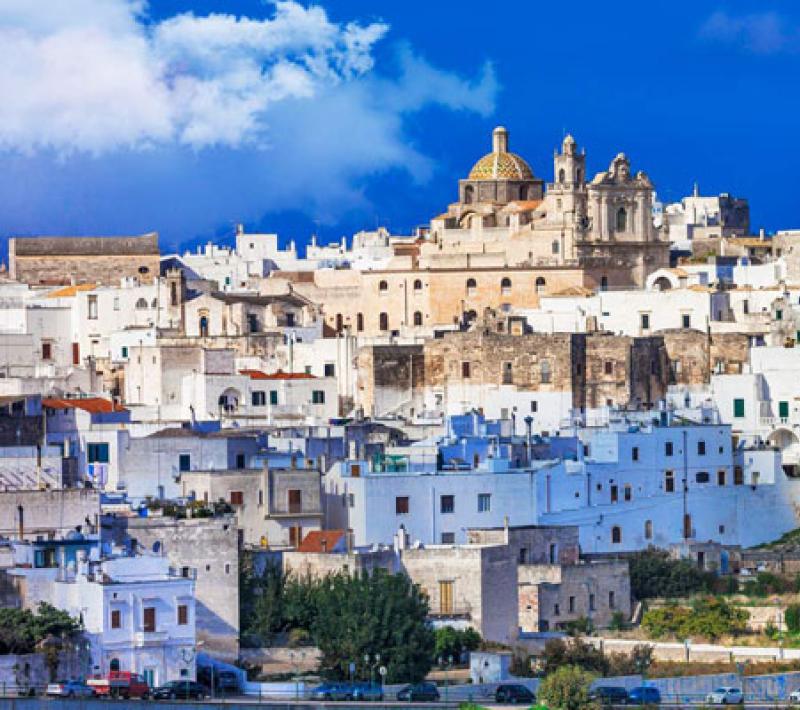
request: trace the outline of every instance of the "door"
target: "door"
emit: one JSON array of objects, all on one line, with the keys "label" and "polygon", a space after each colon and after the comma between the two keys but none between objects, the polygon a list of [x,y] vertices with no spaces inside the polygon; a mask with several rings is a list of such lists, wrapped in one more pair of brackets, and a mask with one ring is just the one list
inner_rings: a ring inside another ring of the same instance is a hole
[{"label": "door", "polygon": [[454,609],[453,598],[454,600],[454,582],[451,580],[439,582],[440,602],[440,614],[452,614]]},{"label": "door", "polygon": [[143,674],[145,681],[150,688],[156,687],[155,678],[156,680],[155,672],[155,668],[149,667],[144,669]]},{"label": "door", "polygon": [[288,492],[288,503],[289,513],[294,514],[298,514],[302,512],[302,491],[290,489]]},{"label": "door", "polygon": [[302,526],[291,526],[289,531],[290,535],[290,546],[297,547],[300,543],[302,539]]}]

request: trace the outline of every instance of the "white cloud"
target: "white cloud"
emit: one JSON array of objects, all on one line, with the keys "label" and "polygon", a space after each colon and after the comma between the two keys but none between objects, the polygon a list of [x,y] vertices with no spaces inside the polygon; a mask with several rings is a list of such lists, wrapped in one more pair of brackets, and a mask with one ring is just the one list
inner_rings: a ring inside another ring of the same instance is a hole
[{"label": "white cloud", "polygon": [[700,38],[734,45],[756,54],[771,54],[787,51],[794,51],[800,34],[798,28],[789,26],[782,16],[775,12],[770,11],[739,15],[733,15],[723,11],[716,11],[705,21],[700,30]]},{"label": "white cloud", "polygon": [[128,231],[120,215],[146,215],[152,228],[177,230],[208,231],[231,219],[255,219],[272,210],[299,210],[330,221],[350,209],[364,207],[363,178],[398,167],[419,181],[431,176],[432,162],[412,145],[404,130],[407,116],[431,104],[486,115],[492,112],[498,88],[492,67],[487,64],[472,80],[432,66],[401,43],[390,70],[376,65],[375,46],[389,31],[385,23],[333,23],[323,8],[286,1],[275,4],[269,17],[256,19],[225,14],[183,14],[157,21],[148,16],[144,0],[0,0],[0,41],[4,54],[0,73],[0,149],[26,177],[26,191],[8,175],[0,180],[0,231],[59,231],[69,229]]}]

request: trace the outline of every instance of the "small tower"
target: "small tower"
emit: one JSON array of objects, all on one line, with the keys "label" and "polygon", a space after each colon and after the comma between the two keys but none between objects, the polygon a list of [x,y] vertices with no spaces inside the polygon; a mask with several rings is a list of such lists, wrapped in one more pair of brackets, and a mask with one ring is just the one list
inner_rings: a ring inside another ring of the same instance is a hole
[{"label": "small tower", "polygon": [[563,140],[560,153],[555,150],[554,157],[554,181],[556,185],[569,187],[582,186],[585,182],[586,177],[585,164],[585,151],[579,152],[574,138],[569,133]]},{"label": "small tower", "polygon": [[186,281],[183,269],[179,268],[168,268],[165,274],[166,294],[166,298],[162,300],[171,327],[183,330],[183,320],[184,304],[186,300]]}]

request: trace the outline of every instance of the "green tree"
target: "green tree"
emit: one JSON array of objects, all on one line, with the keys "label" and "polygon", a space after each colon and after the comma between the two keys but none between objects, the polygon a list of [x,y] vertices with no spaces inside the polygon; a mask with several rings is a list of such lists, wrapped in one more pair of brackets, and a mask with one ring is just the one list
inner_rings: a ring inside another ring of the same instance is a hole
[{"label": "green tree", "polygon": [[584,710],[597,707],[589,698],[590,687],[594,678],[592,674],[576,666],[563,666],[546,676],[540,685],[537,695],[538,700],[545,703],[550,710]]},{"label": "green tree", "polygon": [[788,630],[792,633],[796,633],[800,632],[800,604],[790,604],[786,609],[784,618]]},{"label": "green tree", "polygon": [[543,669],[545,674],[549,674],[564,666],[573,666],[602,675],[606,675],[608,668],[608,660],[600,649],[576,637],[565,641],[561,639],[552,639],[546,643],[543,655]]},{"label": "green tree", "polygon": [[670,635],[680,638],[688,638],[698,636],[714,640],[723,635],[740,633],[745,630],[749,614],[745,609],[735,606],[722,597],[702,597],[694,600],[691,608],[674,604],[650,610],[644,615],[642,626],[652,638],[659,638]]},{"label": "green tree", "polygon": [[463,655],[478,648],[481,642],[480,634],[472,628],[461,630],[456,629],[450,626],[446,626],[435,630],[435,639],[434,660],[441,658],[445,659],[452,657],[455,663],[459,663]]},{"label": "green tree", "polygon": [[27,609],[18,609],[4,608],[0,609],[0,654],[22,654],[35,652],[37,644],[51,635],[57,638],[64,638],[77,632],[80,628],[80,624],[66,612],[58,609],[46,603],[41,603],[35,613]]},{"label": "green tree", "polygon": [[[428,608],[427,599],[418,587],[402,574],[393,575],[379,569],[372,574],[352,575],[338,574],[327,577],[321,583],[316,600],[316,616],[312,628],[312,634],[321,653],[321,669],[324,675],[332,679],[348,678],[349,663],[356,662],[361,677],[370,677],[372,659],[380,654],[380,664],[387,668],[386,682],[391,683],[421,681],[431,668],[434,649],[434,635],[427,622]],[[364,662],[365,655],[371,659],[369,665]]]},{"label": "green tree", "polygon": [[703,591],[712,592],[715,584],[715,576],[711,573],[700,570],[688,560],[673,560],[666,551],[654,548],[649,548],[632,556],[629,561],[631,584],[631,592],[634,598],[640,600],[663,597],[681,597]]}]

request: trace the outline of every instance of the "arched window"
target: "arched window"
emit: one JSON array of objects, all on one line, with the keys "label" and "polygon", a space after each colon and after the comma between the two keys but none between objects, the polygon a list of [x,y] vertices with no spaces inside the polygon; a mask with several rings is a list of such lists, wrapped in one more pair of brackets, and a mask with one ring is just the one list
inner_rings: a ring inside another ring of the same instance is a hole
[{"label": "arched window", "polygon": [[547,384],[551,382],[552,377],[552,373],[551,366],[549,360],[542,360],[540,366],[540,379],[542,384]]},{"label": "arched window", "polygon": [[464,202],[467,204],[471,204],[474,200],[474,187],[471,185],[467,185],[464,190]]},{"label": "arched window", "polygon": [[388,314],[382,311],[379,316],[379,330],[385,331],[389,329],[389,323]]},{"label": "arched window", "polygon": [[583,174],[581,169],[579,167],[576,172],[576,182],[580,184],[582,182],[583,178]]},{"label": "arched window", "polygon": [[554,240],[551,246],[551,250],[553,255],[558,255],[560,251],[560,245],[558,240]]},{"label": "arched window", "polygon": [[387,281],[383,280],[382,279],[379,283],[379,291],[383,293],[384,292],[388,291],[388,285]]},{"label": "arched window", "polygon": [[466,296],[473,296],[476,294],[477,286],[477,281],[473,278],[469,278],[466,282]]},{"label": "arched window", "polygon": [[413,284],[413,287],[414,291],[418,292],[422,290],[422,281],[418,279],[416,279]]},{"label": "arched window", "polygon": [[501,291],[502,295],[510,295],[512,286],[511,278],[505,277],[501,281]]},{"label": "arched window", "polygon": [[564,169],[563,168],[559,170],[558,178],[558,182],[562,184],[566,182],[566,174]]},{"label": "arched window", "polygon": [[207,315],[202,315],[199,320],[199,329],[200,337],[208,337],[209,333],[209,323]]},{"label": "arched window", "polygon": [[527,186],[522,185],[524,186],[520,186],[519,191],[519,199],[522,200],[526,200],[528,195],[528,191]]},{"label": "arched window", "polygon": [[608,279],[605,275],[601,277],[600,286],[600,290],[603,291],[607,291],[608,289]]},{"label": "arched window", "polygon": [[621,232],[625,232],[627,229],[627,213],[625,207],[621,207],[617,210],[616,217],[616,231]]},{"label": "arched window", "polygon": [[358,313],[356,317],[356,327],[358,332],[363,332],[364,328],[364,318],[363,313]]},{"label": "arched window", "polygon": [[138,310],[143,310],[148,308],[147,300],[143,298],[139,298],[136,302],[135,307]]},{"label": "arched window", "polygon": [[644,536],[646,540],[651,540],[653,536],[653,525],[651,520],[646,520],[644,528]]},{"label": "arched window", "polygon": [[542,294],[545,292],[546,282],[543,277],[537,277],[535,282],[536,294]]},{"label": "arched window", "polygon": [[613,526],[611,532],[611,542],[614,544],[620,544],[622,541],[622,532],[620,526]]},{"label": "arched window", "polygon": [[422,326],[423,324],[423,317],[422,312],[418,311],[415,311],[413,315],[413,322],[414,326]]}]

